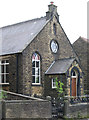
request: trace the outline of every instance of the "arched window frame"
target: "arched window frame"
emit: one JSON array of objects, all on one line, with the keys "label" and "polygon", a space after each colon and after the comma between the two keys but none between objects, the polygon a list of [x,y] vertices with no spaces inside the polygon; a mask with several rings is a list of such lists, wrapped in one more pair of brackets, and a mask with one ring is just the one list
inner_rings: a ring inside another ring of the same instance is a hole
[{"label": "arched window frame", "polygon": [[32,85],[40,85],[41,84],[40,75],[40,55],[39,54],[35,52],[32,56]]}]

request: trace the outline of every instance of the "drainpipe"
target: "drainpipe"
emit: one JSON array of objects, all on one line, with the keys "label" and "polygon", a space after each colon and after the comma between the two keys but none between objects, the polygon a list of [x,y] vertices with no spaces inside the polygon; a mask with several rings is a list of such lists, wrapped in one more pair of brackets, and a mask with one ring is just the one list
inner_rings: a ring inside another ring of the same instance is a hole
[{"label": "drainpipe", "polygon": [[18,75],[18,54],[16,54],[16,93],[18,93],[18,82],[19,78]]}]

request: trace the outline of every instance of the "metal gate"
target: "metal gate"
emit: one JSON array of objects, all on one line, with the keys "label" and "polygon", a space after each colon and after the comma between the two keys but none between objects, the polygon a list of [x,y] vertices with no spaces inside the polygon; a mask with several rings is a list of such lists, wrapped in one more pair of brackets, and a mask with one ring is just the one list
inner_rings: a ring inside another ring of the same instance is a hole
[{"label": "metal gate", "polygon": [[64,113],[63,115],[64,111],[64,102],[63,98],[61,98],[58,100],[54,98],[52,100],[52,117],[55,118],[63,117]]}]

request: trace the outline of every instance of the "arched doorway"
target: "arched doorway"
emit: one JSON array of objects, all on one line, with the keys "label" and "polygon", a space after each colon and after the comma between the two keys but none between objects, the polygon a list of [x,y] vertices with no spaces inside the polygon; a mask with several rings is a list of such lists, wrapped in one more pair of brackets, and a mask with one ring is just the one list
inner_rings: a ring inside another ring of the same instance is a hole
[{"label": "arched doorway", "polygon": [[78,76],[76,71],[74,69],[72,72],[72,77],[71,75],[72,79],[72,96],[77,96],[77,76]]},{"label": "arched doorway", "polygon": [[74,67],[71,71],[71,80],[70,91],[70,95],[73,96],[80,96],[80,73],[77,67]]}]

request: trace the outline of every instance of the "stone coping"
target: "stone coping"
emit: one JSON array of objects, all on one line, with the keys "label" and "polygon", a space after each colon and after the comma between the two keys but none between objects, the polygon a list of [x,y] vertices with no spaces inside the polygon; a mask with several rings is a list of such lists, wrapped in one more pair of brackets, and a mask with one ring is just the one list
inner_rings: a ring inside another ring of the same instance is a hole
[{"label": "stone coping", "polygon": [[28,98],[29,99],[42,101],[47,101],[39,98],[37,98],[33,97],[20,94],[18,94],[16,93],[3,90],[0,90],[1,91],[2,91],[8,94],[20,97],[24,98]]},{"label": "stone coping", "polygon": [[79,103],[73,104],[69,104],[69,106],[76,106],[85,105],[89,104],[89,103],[85,102],[87,103]]},{"label": "stone coping", "polygon": [[22,103],[20,104],[25,103],[29,103],[33,101],[33,102],[40,102],[38,103],[43,102],[51,102],[47,100],[40,100],[42,101],[36,100],[35,101],[33,100],[2,100],[2,102],[9,103]]}]

